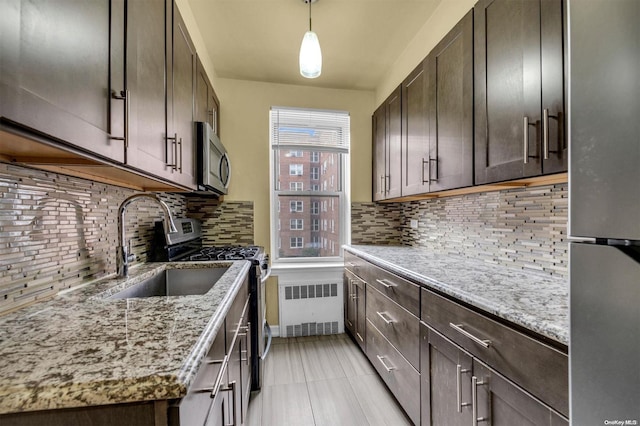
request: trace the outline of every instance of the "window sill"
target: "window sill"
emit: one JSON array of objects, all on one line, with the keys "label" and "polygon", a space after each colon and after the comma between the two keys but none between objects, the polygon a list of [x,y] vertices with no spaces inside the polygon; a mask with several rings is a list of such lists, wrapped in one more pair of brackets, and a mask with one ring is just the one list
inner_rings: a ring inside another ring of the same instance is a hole
[{"label": "window sill", "polygon": [[283,262],[279,263],[274,262],[271,266],[272,273],[277,274],[278,271],[286,271],[305,270],[320,269],[324,270],[331,269],[341,269],[345,266],[343,261],[321,262],[314,262],[310,261],[308,262],[294,262],[288,263]]}]

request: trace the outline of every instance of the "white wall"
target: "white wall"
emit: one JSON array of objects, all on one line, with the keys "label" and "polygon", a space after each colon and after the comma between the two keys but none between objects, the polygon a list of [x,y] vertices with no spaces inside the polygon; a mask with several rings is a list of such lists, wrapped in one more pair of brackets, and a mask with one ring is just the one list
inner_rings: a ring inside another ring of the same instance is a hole
[{"label": "white wall", "polygon": [[437,8],[433,15],[428,19],[420,30],[399,56],[376,89],[375,106],[379,106],[403,80],[455,25],[473,7],[477,0],[443,0]]},{"label": "white wall", "polygon": [[269,139],[269,112],[271,106],[282,106],[342,110],[349,112],[351,120],[351,201],[371,201],[371,121],[370,112],[373,106],[374,98],[373,92],[314,88],[310,87],[225,79],[218,79],[215,89],[221,101],[220,124],[221,139],[225,145],[233,162],[231,183],[226,200],[254,201],[255,223],[255,243],[269,248],[269,158],[270,154]]}]

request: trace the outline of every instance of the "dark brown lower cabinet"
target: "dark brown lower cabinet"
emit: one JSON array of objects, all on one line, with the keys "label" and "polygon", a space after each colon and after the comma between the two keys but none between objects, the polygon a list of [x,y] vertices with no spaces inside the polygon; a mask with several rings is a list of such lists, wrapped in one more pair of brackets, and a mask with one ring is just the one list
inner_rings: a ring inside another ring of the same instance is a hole
[{"label": "dark brown lower cabinet", "polygon": [[345,327],[352,335],[361,348],[365,348],[365,335],[366,325],[365,306],[366,302],[365,293],[365,282],[350,271],[345,270],[344,277],[345,318]]},{"label": "dark brown lower cabinet", "polygon": [[[471,424],[471,389],[468,384],[472,371],[472,357],[457,346],[448,341],[421,322],[421,425],[447,425],[454,426],[463,425],[467,426]],[[466,386],[462,386],[464,377]]]},{"label": "dark brown lower cabinet", "polygon": [[421,323],[421,425],[467,425],[471,424],[500,426],[525,425],[550,426],[569,425],[568,421],[541,401],[531,395],[511,381],[471,355],[455,344],[429,327]]}]

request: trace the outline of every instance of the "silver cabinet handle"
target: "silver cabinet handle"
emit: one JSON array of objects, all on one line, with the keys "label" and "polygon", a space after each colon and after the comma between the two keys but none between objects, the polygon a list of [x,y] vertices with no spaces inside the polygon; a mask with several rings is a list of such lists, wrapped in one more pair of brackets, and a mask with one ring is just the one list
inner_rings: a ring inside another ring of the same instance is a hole
[{"label": "silver cabinet handle", "polygon": [[456,386],[457,396],[457,412],[460,413],[462,412],[462,407],[468,406],[472,403],[462,403],[462,373],[469,373],[472,371],[469,369],[463,369],[461,365],[458,364],[456,367],[456,382],[457,388]]},{"label": "silver cabinet handle", "polygon": [[390,289],[396,287],[398,285],[385,279],[379,280],[381,279],[376,279],[376,283],[377,282],[385,287],[385,288]]},{"label": "silver cabinet handle", "polygon": [[385,356],[376,355],[376,356],[379,361],[383,366],[386,370],[387,372],[391,372],[391,371],[396,369],[397,368],[393,366],[389,367],[385,362],[384,359],[388,358]]},{"label": "silver cabinet handle", "polygon": [[118,94],[115,90],[112,93],[112,98],[118,100],[124,100],[125,104],[124,119],[124,136],[120,137],[109,134],[109,138],[115,140],[120,140],[124,141],[124,147],[128,149],[129,141],[129,126],[130,104],[130,91],[128,90],[122,91]]},{"label": "silver cabinet handle", "polygon": [[219,389],[222,392],[231,392],[233,400],[232,405],[232,409],[233,423],[229,424],[225,424],[225,426],[236,426],[238,425],[237,420],[237,410],[236,408],[237,404],[236,385],[236,381],[233,381],[229,383],[228,387]]},{"label": "silver cabinet handle", "polygon": [[[437,157],[435,158],[433,158],[429,157],[429,164],[430,162],[429,171],[429,179],[432,181],[438,181],[439,174],[438,161]],[[431,178],[431,162],[434,162],[435,164],[436,177],[435,178]]]},{"label": "silver cabinet handle", "polygon": [[347,266],[354,268],[357,266],[352,262],[347,262]]},{"label": "silver cabinet handle", "polygon": [[[178,167],[178,171],[181,173],[182,173],[182,169],[183,151],[183,143],[182,138],[181,136],[177,144],[179,145],[180,149],[180,154],[179,158],[180,158]],[[176,150],[177,152],[177,148],[176,146]]]},{"label": "silver cabinet handle", "polygon": [[474,375],[472,378],[472,426],[477,426],[479,422],[483,422],[489,420],[489,417],[478,417],[478,402],[477,387],[480,385],[484,385],[488,383],[480,380]]},{"label": "silver cabinet handle", "polygon": [[210,398],[214,399],[218,391],[222,385],[222,382],[226,373],[228,361],[228,357],[229,356],[225,355],[222,361],[222,366],[217,376],[213,386],[211,389],[210,394]]},{"label": "silver cabinet handle", "polygon": [[386,188],[385,179],[384,175],[381,175],[380,178],[380,193],[383,194],[385,193]]},{"label": "silver cabinet handle", "polygon": [[178,141],[177,132],[176,134],[175,132],[173,137],[168,137],[166,138],[167,140],[172,142],[173,154],[173,163],[169,163],[168,157],[167,160],[167,166],[172,168],[172,170],[176,171],[178,166],[177,157],[177,147]]},{"label": "silver cabinet handle", "polygon": [[545,108],[543,111],[543,159],[549,159],[549,109]]},{"label": "silver cabinet handle", "polygon": [[[422,158],[422,184],[429,183],[429,179],[426,179],[425,181],[425,174],[424,172],[425,168],[425,164],[427,164],[430,162]],[[430,176],[430,173],[429,174]]]},{"label": "silver cabinet handle", "polygon": [[485,348],[489,348],[491,344],[491,340],[484,340],[477,337],[465,330],[463,329],[464,325],[462,324],[457,324],[449,323],[449,326],[461,334],[470,339],[476,343],[484,347]]},{"label": "silver cabinet handle", "polygon": [[529,129],[529,121],[527,116],[524,116],[523,123],[523,158],[524,164],[528,164],[529,160],[529,139],[528,135]]},{"label": "silver cabinet handle", "polygon": [[395,320],[391,317],[385,312],[381,312],[377,311],[376,313],[386,324],[387,325],[393,325],[394,322],[398,322]]}]

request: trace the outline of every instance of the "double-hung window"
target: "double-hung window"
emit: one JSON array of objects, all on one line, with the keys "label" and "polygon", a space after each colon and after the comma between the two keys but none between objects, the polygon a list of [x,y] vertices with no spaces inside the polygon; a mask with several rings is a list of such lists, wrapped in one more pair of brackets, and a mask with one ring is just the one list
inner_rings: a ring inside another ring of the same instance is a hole
[{"label": "double-hung window", "polygon": [[[348,112],[275,107],[271,107],[270,116],[271,170],[271,194],[272,254],[274,262],[319,260],[336,261],[342,254],[340,247],[347,242],[348,234],[349,201],[348,196],[350,120]],[[289,227],[277,227],[282,221],[290,223]],[[290,244],[279,245],[278,241],[289,239]],[[305,218],[312,225],[303,226]],[[331,230],[326,224],[331,222]],[[283,208],[288,204],[290,209]],[[328,209],[328,204],[334,208]]]}]

